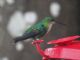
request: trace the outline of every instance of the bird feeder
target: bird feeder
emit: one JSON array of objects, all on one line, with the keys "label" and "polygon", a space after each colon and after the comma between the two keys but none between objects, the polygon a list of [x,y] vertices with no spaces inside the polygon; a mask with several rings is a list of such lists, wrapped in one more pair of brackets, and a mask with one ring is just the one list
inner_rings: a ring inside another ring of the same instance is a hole
[{"label": "bird feeder", "polygon": [[61,38],[56,40],[52,40],[47,43],[47,44],[51,44],[55,46],[51,47],[50,47],[44,50],[41,49],[40,44],[41,43],[45,40],[36,40],[32,42],[33,46],[34,44],[36,48],[39,53],[42,57],[42,60],[80,60],[80,42],[78,38],[80,38],[80,36],[76,35],[77,36],[68,36],[70,37]]}]

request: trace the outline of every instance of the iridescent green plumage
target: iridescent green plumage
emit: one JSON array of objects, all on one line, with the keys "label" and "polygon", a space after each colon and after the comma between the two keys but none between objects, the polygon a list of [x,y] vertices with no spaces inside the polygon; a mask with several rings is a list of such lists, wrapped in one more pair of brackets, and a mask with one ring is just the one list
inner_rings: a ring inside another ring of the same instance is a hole
[{"label": "iridescent green plumage", "polygon": [[16,42],[30,38],[40,38],[46,34],[49,28],[50,24],[52,24],[53,21],[54,23],[54,19],[51,17],[47,17],[45,18],[38,23],[29,28],[28,30],[24,32],[24,34],[20,37],[15,38],[15,40]]}]

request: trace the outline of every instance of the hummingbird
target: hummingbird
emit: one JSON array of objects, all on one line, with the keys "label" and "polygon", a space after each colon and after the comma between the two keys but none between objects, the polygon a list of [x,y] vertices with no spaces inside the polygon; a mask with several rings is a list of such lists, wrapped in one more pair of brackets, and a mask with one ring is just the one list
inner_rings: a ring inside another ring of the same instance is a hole
[{"label": "hummingbird", "polygon": [[39,39],[44,36],[50,31],[52,27],[55,23],[55,21],[53,17],[45,17],[44,19],[40,20],[41,21],[37,23],[32,26],[27,30],[22,34],[24,35],[14,38],[15,42],[15,43],[21,41],[31,38],[35,39]]}]

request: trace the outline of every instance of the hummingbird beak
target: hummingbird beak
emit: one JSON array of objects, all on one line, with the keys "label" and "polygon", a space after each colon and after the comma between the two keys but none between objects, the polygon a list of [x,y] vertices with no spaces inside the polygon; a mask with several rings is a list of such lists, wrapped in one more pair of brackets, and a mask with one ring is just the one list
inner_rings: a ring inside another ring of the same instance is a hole
[{"label": "hummingbird beak", "polygon": [[66,25],[66,24],[56,21],[55,22],[57,23],[61,25],[67,26]]},{"label": "hummingbird beak", "polygon": [[58,24],[66,26],[66,24],[60,22],[53,19],[51,21],[54,23],[58,23]]}]

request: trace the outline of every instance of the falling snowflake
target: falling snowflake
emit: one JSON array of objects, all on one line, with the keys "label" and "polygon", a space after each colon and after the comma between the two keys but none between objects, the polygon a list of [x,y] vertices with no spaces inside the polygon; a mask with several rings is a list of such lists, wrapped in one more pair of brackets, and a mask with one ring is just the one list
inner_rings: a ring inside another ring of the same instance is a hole
[{"label": "falling snowflake", "polygon": [[26,22],[32,25],[33,24],[36,22],[38,17],[36,12],[32,11],[28,11],[30,12],[26,12],[24,15],[24,18]]},{"label": "falling snowflake", "polygon": [[16,0],[6,0],[6,2],[10,5],[16,2],[14,1]]},{"label": "falling snowflake", "polygon": [[0,60],[9,60],[9,58],[8,57],[4,57]]},{"label": "falling snowflake", "polygon": [[58,17],[60,13],[61,7],[59,3],[55,2],[50,5],[50,10],[51,14],[55,17]]},{"label": "falling snowflake", "polygon": [[16,42],[16,50],[18,51],[22,51],[24,48],[24,44],[23,46],[22,42],[18,42],[17,44]]},{"label": "falling snowflake", "polygon": [[10,20],[8,24],[8,27],[7,28],[9,32],[11,35],[11,36],[15,37],[20,36],[22,35],[24,28],[25,30],[26,24],[23,18],[23,13],[20,11],[16,11],[10,18]]},{"label": "falling snowflake", "polygon": [[0,7],[3,7],[5,4],[5,0],[0,0]]}]

